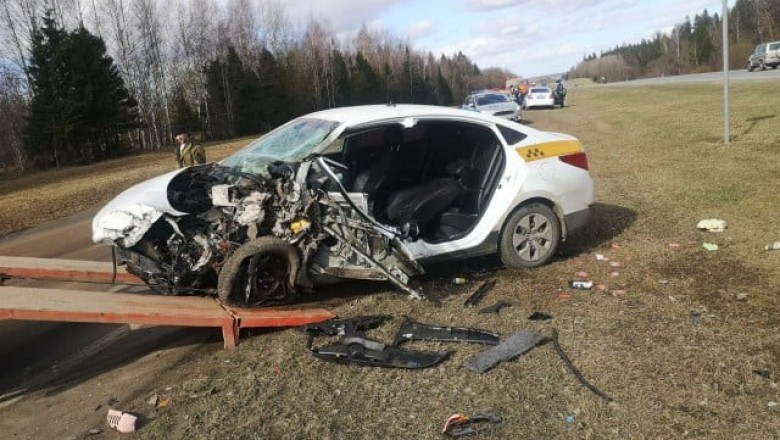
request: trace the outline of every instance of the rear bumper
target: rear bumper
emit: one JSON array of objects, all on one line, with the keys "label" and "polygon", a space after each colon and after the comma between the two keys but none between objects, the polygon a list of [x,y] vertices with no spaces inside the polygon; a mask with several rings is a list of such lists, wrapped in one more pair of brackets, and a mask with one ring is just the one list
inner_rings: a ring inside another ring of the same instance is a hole
[{"label": "rear bumper", "polygon": [[587,225],[591,221],[592,215],[592,211],[591,207],[586,208],[586,209],[574,212],[569,214],[564,217],[566,228],[566,235],[569,236],[573,233],[581,229]]}]

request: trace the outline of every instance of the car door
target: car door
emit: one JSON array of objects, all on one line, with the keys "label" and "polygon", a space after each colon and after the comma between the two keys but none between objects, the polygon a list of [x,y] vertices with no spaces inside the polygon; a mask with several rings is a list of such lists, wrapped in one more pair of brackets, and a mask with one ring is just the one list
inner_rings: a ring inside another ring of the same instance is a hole
[{"label": "car door", "polygon": [[527,165],[518,155],[513,146],[527,137],[518,124],[513,130],[516,136],[508,142],[499,130],[497,125],[492,123],[478,122],[472,120],[467,123],[481,124],[489,129],[500,147],[500,153],[503,157],[498,170],[497,184],[483,210],[477,223],[466,235],[451,241],[433,243],[425,240],[405,241],[406,246],[415,258],[423,262],[432,262],[451,258],[455,256],[461,256],[465,257],[489,254],[496,251],[495,242],[500,229],[502,220],[514,206],[515,200],[526,178],[527,172]]}]

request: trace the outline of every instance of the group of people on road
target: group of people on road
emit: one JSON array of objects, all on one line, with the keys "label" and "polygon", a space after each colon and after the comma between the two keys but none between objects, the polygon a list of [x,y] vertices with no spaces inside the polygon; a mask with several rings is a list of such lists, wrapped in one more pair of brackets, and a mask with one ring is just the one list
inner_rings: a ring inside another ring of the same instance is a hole
[{"label": "group of people on road", "polygon": [[[529,92],[529,85],[528,80],[516,85],[512,85],[510,90],[513,97],[520,106],[523,106],[524,101]],[[558,79],[554,88],[552,88],[553,94],[556,98],[562,102],[565,98],[567,91],[561,79]],[[530,87],[533,87],[537,85],[535,82],[531,82]],[[546,84],[542,83],[545,87]]]}]

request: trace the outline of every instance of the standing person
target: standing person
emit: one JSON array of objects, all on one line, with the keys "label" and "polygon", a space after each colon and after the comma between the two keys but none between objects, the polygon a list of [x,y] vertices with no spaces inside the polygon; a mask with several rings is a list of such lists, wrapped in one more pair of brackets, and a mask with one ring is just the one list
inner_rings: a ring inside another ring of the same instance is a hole
[{"label": "standing person", "polygon": [[193,165],[206,163],[206,157],[205,152],[202,146],[193,143],[187,130],[183,128],[174,129],[174,138],[178,144],[175,150],[176,154],[176,158],[179,168],[187,167]]}]

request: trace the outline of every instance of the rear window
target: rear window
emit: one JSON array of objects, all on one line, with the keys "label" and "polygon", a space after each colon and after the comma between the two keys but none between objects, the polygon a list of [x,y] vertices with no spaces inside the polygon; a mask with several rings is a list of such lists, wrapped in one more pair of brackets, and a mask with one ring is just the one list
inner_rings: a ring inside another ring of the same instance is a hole
[{"label": "rear window", "polygon": [[552,91],[548,88],[532,88],[530,91],[530,93],[549,93]]},{"label": "rear window", "polygon": [[776,50],[780,49],[780,42],[776,42],[778,43],[771,43],[769,46],[769,50]]}]

